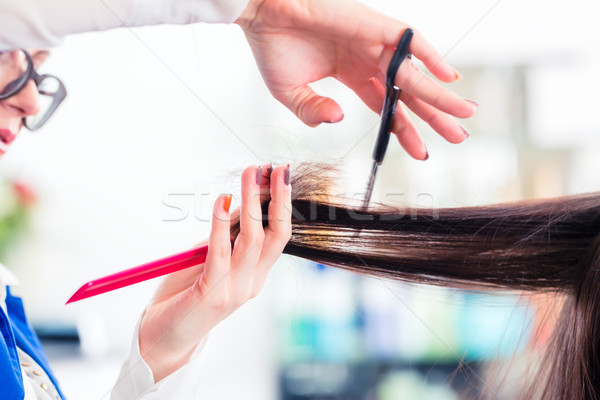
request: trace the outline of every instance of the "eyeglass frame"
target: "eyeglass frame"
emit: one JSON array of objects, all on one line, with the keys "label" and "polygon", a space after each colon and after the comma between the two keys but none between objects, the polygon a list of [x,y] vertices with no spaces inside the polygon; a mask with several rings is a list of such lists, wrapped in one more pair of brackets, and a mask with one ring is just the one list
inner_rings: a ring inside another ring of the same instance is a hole
[{"label": "eyeglass frame", "polygon": [[[24,53],[28,63],[25,73],[19,78],[12,82],[8,83],[7,87],[13,84],[15,85],[15,90],[11,89],[7,94],[0,94],[0,101],[1,101],[16,95],[26,87],[30,80],[33,80],[40,95],[52,97],[52,103],[40,121],[34,126],[28,126],[27,119],[25,116],[23,119],[23,125],[30,131],[34,131],[39,129],[47,122],[67,96],[66,88],[62,81],[56,76],[48,74],[39,74],[35,68],[32,57],[28,51],[24,49],[18,49]],[[57,91],[54,93],[40,92],[39,87],[40,83],[47,78],[52,78],[56,80],[59,86]]]}]

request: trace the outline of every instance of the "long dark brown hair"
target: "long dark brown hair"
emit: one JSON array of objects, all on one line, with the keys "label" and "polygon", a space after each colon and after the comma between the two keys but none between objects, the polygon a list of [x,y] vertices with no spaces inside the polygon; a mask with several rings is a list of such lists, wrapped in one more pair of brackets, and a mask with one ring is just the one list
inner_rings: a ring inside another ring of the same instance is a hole
[{"label": "long dark brown hair", "polygon": [[[554,293],[564,297],[559,317],[534,379],[523,388],[521,397],[525,399],[538,398],[546,400],[569,399],[600,399],[600,193],[586,194],[576,196],[475,207],[438,209],[396,208],[375,204],[366,209],[352,205],[348,200],[329,195],[328,191],[332,186],[330,166],[311,164],[296,168],[292,182],[292,237],[285,249],[285,253],[359,273],[406,281],[453,287],[492,290],[515,290],[536,293]],[[231,230],[234,235],[239,231],[239,225],[234,223]]]}]

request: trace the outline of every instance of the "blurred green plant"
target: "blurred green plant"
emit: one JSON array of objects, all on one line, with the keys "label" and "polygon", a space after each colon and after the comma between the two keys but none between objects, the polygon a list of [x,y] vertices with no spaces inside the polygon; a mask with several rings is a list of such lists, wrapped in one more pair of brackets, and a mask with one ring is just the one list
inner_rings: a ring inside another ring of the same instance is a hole
[{"label": "blurred green plant", "polygon": [[29,222],[29,216],[33,207],[37,201],[37,196],[31,187],[20,181],[4,179],[0,184],[0,261],[4,261],[7,254],[26,230]]}]

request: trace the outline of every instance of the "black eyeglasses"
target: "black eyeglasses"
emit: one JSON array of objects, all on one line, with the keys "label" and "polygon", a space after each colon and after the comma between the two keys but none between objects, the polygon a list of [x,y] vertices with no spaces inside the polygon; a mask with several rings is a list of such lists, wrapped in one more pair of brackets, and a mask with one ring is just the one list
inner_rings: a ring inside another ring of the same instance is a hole
[{"label": "black eyeglasses", "polygon": [[66,88],[59,78],[51,75],[38,73],[31,55],[24,49],[19,50],[3,51],[0,52],[0,101],[8,98],[17,94],[24,89],[30,80],[35,81],[40,98],[40,110],[37,114],[23,118],[23,125],[32,132],[40,128],[46,123],[66,97],[67,93]]}]

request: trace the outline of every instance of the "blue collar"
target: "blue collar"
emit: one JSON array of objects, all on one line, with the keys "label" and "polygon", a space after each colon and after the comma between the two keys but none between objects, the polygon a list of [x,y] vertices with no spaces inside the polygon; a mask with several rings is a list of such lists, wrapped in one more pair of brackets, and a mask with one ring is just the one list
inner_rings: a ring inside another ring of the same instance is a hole
[{"label": "blue collar", "polygon": [[7,288],[6,302],[8,314],[7,316],[0,307],[0,379],[3,387],[2,389],[4,398],[19,400],[24,398],[23,378],[17,352],[17,346],[33,358],[44,370],[56,388],[62,399],[65,398],[59,387],[57,382],[50,369],[49,364],[38,337],[33,330],[26,317],[22,301],[19,297],[12,296],[8,287]]}]

